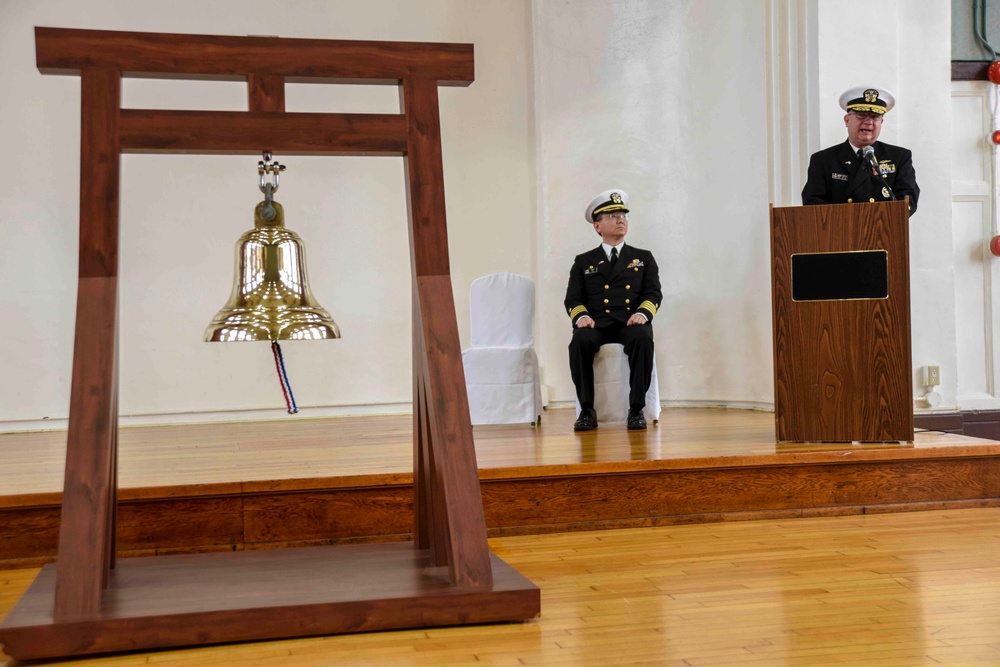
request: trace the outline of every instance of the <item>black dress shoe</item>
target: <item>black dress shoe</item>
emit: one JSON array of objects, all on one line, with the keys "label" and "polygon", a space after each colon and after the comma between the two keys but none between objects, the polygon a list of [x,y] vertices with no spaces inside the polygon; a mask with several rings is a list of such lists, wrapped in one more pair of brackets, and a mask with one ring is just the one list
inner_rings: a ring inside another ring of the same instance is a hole
[{"label": "black dress shoe", "polygon": [[643,430],[647,428],[647,423],[644,417],[643,410],[641,409],[630,409],[627,418],[627,430]]},{"label": "black dress shoe", "polygon": [[590,431],[596,429],[598,425],[595,409],[581,410],[580,415],[574,425],[574,431]]}]

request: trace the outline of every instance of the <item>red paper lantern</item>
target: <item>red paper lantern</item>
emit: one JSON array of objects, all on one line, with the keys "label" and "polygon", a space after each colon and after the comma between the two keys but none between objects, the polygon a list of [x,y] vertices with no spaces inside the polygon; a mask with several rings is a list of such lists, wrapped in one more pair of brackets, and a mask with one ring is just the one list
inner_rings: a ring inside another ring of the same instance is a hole
[{"label": "red paper lantern", "polygon": [[991,240],[989,245],[991,253],[995,256],[1000,257],[1000,236],[994,236]]},{"label": "red paper lantern", "polygon": [[987,74],[990,81],[995,84],[1000,84],[1000,60],[991,63],[988,67]]}]

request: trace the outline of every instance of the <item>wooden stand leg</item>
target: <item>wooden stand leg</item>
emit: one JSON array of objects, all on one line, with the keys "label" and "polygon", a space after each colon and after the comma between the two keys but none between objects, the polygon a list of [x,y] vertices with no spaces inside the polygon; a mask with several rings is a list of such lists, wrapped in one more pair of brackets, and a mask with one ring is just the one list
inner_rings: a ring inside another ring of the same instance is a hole
[{"label": "wooden stand leg", "polygon": [[80,255],[76,334],[62,514],[54,615],[58,621],[94,616],[100,611],[101,591],[107,583],[112,554],[117,432],[116,372],[119,163],[117,124],[120,102],[120,75],[116,72],[87,70],[82,76]]},{"label": "wooden stand leg", "polygon": [[448,526],[445,520],[447,509],[443,504],[442,494],[434,492],[437,481],[435,477],[434,453],[431,445],[430,420],[427,396],[427,372],[418,293],[413,289],[413,320],[414,324],[413,349],[414,442],[414,541],[416,549],[428,549],[432,560],[436,566],[446,566],[452,561],[446,538]]},{"label": "wooden stand leg", "polygon": [[[431,478],[446,518],[445,524],[433,519],[431,524],[435,530],[445,529],[446,552],[451,580],[457,585],[491,586],[492,579],[472,433],[449,268],[437,88],[435,80],[409,79],[403,83],[404,106],[408,122],[407,174],[410,206],[410,230],[419,320],[414,321],[415,337],[423,340],[420,368],[426,372],[425,392],[429,421],[429,455],[422,462],[431,464]],[[437,510],[438,498],[432,498],[432,509]]]}]

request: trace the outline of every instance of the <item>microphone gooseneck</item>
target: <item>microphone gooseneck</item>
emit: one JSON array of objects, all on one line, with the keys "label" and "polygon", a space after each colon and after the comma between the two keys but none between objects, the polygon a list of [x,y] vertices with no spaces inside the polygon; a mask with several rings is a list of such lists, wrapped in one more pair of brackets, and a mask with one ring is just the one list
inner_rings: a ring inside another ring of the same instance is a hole
[{"label": "microphone gooseneck", "polygon": [[889,194],[890,201],[896,201],[895,195],[892,189],[882,175],[879,168],[877,159],[876,159],[873,146],[869,145],[862,148],[862,155],[871,168],[872,176],[878,179],[878,180]]}]

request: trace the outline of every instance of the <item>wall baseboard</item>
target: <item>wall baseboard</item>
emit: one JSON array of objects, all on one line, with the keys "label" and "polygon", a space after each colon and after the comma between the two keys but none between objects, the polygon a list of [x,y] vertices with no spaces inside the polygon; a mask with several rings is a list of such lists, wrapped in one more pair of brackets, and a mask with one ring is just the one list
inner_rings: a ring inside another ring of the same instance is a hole
[{"label": "wall baseboard", "polygon": [[914,423],[917,428],[951,433],[994,440],[1000,440],[1000,410],[967,410],[936,413],[915,413],[914,418]]},{"label": "wall baseboard", "polygon": [[[289,415],[284,409],[272,409],[133,415],[120,415],[119,422],[121,427],[179,424],[192,424],[261,421],[273,421],[292,418],[307,419],[346,416],[400,414],[412,414],[412,403],[393,403],[305,407],[297,415]],[[990,439],[1000,440],[1000,410],[915,411],[914,421],[917,428]],[[663,408],[702,408],[754,410],[773,412],[774,403],[751,401],[700,400],[662,401]],[[68,418],[50,419],[0,421],[0,433],[58,430],[67,430]],[[568,401],[551,401],[546,409],[573,408],[575,403]]]},{"label": "wall baseboard", "polygon": [[[404,414],[412,414],[412,402],[399,403],[368,404],[350,405],[302,407],[297,414],[291,415],[284,409],[268,409],[131,415],[119,415],[119,423],[120,427],[164,425],[262,421],[275,421],[281,419],[307,419],[346,416]],[[59,430],[68,430],[68,418],[47,419],[0,421],[0,433]]]}]

